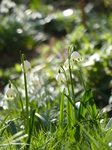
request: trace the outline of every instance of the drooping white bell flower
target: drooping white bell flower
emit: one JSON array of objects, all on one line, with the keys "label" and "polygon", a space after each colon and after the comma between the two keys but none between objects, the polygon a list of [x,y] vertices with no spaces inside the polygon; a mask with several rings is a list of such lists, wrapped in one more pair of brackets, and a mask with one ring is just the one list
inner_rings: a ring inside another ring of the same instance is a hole
[{"label": "drooping white bell flower", "polygon": [[78,61],[81,61],[82,59],[81,55],[76,51],[74,51],[71,55],[71,61],[74,62],[76,61],[74,60]]},{"label": "drooping white bell flower", "polygon": [[68,70],[69,66],[69,63],[68,58],[64,63],[64,69],[67,70]]},{"label": "drooping white bell flower", "polygon": [[8,89],[6,93],[7,98],[14,98],[15,96],[15,91],[14,93],[13,89],[9,88]]},{"label": "drooping white bell flower", "polygon": [[[69,60],[67,59],[64,64],[64,67],[65,71],[69,69]],[[73,61],[70,60],[70,67],[73,68]]]},{"label": "drooping white bell flower", "polygon": [[65,77],[63,73],[58,73],[56,77],[56,80],[60,83],[64,82],[65,81]]},{"label": "drooping white bell flower", "polygon": [[30,70],[31,69],[31,65],[29,61],[25,60],[24,63],[24,70],[23,68],[23,64],[21,64],[21,66],[22,70],[26,72]]}]

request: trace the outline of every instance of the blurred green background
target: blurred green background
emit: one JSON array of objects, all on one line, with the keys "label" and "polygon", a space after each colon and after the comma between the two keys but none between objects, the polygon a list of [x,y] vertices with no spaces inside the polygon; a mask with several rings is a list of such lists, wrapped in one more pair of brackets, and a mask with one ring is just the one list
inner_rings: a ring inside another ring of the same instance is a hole
[{"label": "blurred green background", "polygon": [[[7,83],[8,85],[8,79],[14,79],[21,88],[21,83],[20,54],[20,50],[25,54],[27,59],[32,63],[33,68],[38,75],[41,85],[40,90],[37,84],[36,85],[32,85],[36,90],[32,92],[30,97],[33,99],[34,93],[41,92],[47,88],[51,89],[51,91],[47,91],[48,95],[54,97],[47,98],[52,102],[58,94],[52,96],[52,91],[57,85],[55,80],[55,76],[58,70],[59,65],[66,60],[67,56],[67,51],[68,45],[74,44],[77,51],[82,55],[83,59],[81,66],[82,66],[83,77],[84,77],[87,87],[92,89],[93,91],[96,104],[100,107],[107,105],[111,95],[112,83],[112,1],[108,0],[79,0],[81,1],[73,0],[26,0],[1,0],[0,3],[0,89],[1,93],[4,93],[4,88]],[[76,75],[75,81],[78,93],[79,98],[82,90],[81,86],[79,86],[77,77]],[[2,101],[3,100],[1,97],[1,107],[3,106]],[[37,104],[43,105],[44,101]],[[74,69],[74,73],[78,74]],[[41,95],[45,98],[47,96]]]}]

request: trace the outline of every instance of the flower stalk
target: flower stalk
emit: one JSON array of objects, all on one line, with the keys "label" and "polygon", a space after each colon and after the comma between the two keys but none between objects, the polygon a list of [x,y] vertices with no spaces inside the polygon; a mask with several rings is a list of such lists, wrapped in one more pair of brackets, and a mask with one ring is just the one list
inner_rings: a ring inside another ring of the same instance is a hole
[{"label": "flower stalk", "polygon": [[[69,100],[68,99],[67,97],[67,104],[66,108],[67,116],[67,123],[69,128],[71,128],[73,124],[74,121],[73,116],[72,106]],[[66,80],[68,92],[68,96],[70,99],[70,91],[69,84],[67,78],[66,72],[62,66],[61,67],[63,70]]]},{"label": "flower stalk", "polygon": [[[69,65],[69,69],[70,79],[71,83],[72,95],[74,105],[75,107],[75,98],[74,87],[73,83],[72,74],[70,63],[70,49],[71,51],[70,46],[68,50],[68,55]],[[73,120],[75,120],[74,124],[76,121],[76,110],[74,106],[74,115],[75,119]]]},{"label": "flower stalk", "polygon": [[79,75],[82,85],[84,89],[85,92],[87,90],[85,85],[84,80],[82,76],[81,70],[78,64],[76,62],[76,66],[77,65],[79,69],[78,68]]},{"label": "flower stalk", "polygon": [[25,59],[24,54],[21,54],[22,68],[23,66],[24,80],[25,91],[26,105],[26,117],[27,123],[26,130],[28,133],[29,121],[29,114],[28,110],[29,102],[27,88],[27,83],[26,76],[26,72],[29,68],[28,67],[26,71],[25,64],[24,57]]}]

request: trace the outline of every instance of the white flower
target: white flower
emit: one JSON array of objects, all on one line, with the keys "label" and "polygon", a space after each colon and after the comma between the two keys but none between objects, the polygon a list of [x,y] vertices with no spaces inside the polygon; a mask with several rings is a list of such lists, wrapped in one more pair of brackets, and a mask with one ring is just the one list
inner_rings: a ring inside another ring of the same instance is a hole
[{"label": "white flower", "polygon": [[[67,59],[64,64],[64,67],[65,71],[69,69],[69,60]],[[73,67],[73,61],[70,60],[70,65],[72,69]]]},{"label": "white flower", "polygon": [[15,92],[10,88],[9,87],[6,93],[8,99],[9,98],[14,98],[15,96]]},{"label": "white flower", "polygon": [[63,73],[58,73],[56,77],[56,80],[60,83],[64,82],[65,81],[65,77]]},{"label": "white flower", "polygon": [[82,58],[80,54],[76,51],[74,51],[71,55],[71,61],[74,62],[76,61],[74,60],[78,61],[82,60]]},{"label": "white flower", "polygon": [[[29,63],[26,59],[24,62],[24,66],[25,72],[29,71],[31,68],[31,66],[30,61]],[[21,63],[21,67],[23,71],[23,65]]]},{"label": "white flower", "polygon": [[64,69],[67,70],[68,70],[69,66],[69,62],[68,59],[67,59],[64,64]]}]

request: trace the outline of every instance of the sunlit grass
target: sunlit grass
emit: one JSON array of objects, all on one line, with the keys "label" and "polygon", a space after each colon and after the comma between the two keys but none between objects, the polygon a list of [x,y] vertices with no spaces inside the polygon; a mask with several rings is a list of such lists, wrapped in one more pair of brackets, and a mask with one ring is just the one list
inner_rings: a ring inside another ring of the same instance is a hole
[{"label": "sunlit grass", "polygon": [[[59,76],[61,72],[64,76],[56,78],[56,74],[58,71],[54,74],[54,77],[47,74],[43,74],[47,70],[38,70],[38,72],[32,72],[33,68],[29,65],[24,65],[25,56],[22,53],[21,58],[23,67],[22,69],[23,77],[16,81],[10,80],[8,89],[13,89],[13,92],[15,92],[15,96],[13,97],[11,91],[8,95],[8,99],[4,96],[8,103],[8,110],[6,110],[7,114],[1,119],[0,130],[0,148],[3,149],[40,149],[58,150],[59,149],[63,150],[80,149],[112,149],[111,136],[111,127],[112,121],[108,119],[106,115],[103,115],[103,112],[98,112],[96,105],[94,101],[94,96],[91,89],[88,89],[86,86],[81,69],[81,63],[77,57],[79,57],[82,55],[74,55],[74,64],[71,65],[71,55],[74,49],[74,44],[67,49],[69,50],[67,59],[69,60],[67,65],[67,70],[64,69],[64,64],[62,61],[60,67],[58,67],[59,71]],[[77,94],[77,87],[75,84],[75,72],[78,79],[79,83],[82,88],[82,92]],[[49,61],[47,65],[49,71],[50,64],[52,66]],[[61,82],[57,83],[56,79]],[[76,104],[80,102],[80,106]]]}]

